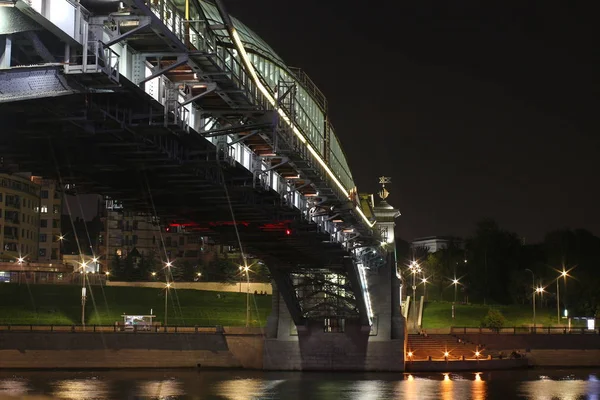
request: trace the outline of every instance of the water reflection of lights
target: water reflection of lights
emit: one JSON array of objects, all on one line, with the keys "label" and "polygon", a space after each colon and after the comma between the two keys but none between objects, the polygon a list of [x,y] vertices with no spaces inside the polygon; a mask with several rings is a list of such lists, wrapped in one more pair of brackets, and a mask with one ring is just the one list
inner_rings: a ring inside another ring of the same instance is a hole
[{"label": "water reflection of lights", "polygon": [[256,379],[236,379],[222,382],[216,386],[216,393],[225,398],[231,400],[253,400],[259,398],[264,398],[266,392],[271,390],[280,383],[284,382],[283,380],[269,381],[263,381]]},{"label": "water reflection of lights", "polygon": [[56,397],[64,399],[100,398],[108,398],[109,393],[108,386],[105,382],[94,379],[83,379],[79,380],[64,380],[56,382],[53,394]]},{"label": "water reflection of lights", "polygon": [[170,380],[151,381],[139,382],[138,385],[138,392],[142,397],[161,398],[166,398],[174,396],[181,396],[185,394],[180,381],[172,379]]},{"label": "water reflection of lights", "polygon": [[474,400],[484,400],[486,397],[486,383],[482,380],[481,375],[480,373],[475,373],[475,378],[472,384],[471,395],[471,399]]},{"label": "water reflection of lights", "polygon": [[525,396],[533,400],[550,400],[558,398],[565,400],[574,400],[582,398],[598,399],[597,393],[600,393],[600,383],[596,381],[591,381],[577,380],[570,377],[567,379],[553,380],[545,376],[536,381],[523,382],[520,387],[520,393]]},{"label": "water reflection of lights", "polygon": [[355,383],[354,389],[357,393],[356,398],[363,400],[371,400],[380,399],[383,389],[386,385],[386,383],[381,381],[369,380],[363,380]]},{"label": "water reflection of lights", "polygon": [[[434,379],[417,375],[407,374],[404,380],[397,381],[393,390],[393,395],[385,397],[378,396],[380,398],[395,398],[405,400],[439,400],[439,381]],[[378,390],[378,394],[382,391]]]},{"label": "water reflection of lights", "polygon": [[0,380],[0,395],[17,396],[21,396],[25,395],[28,391],[28,385],[25,380],[11,379],[9,380]]}]

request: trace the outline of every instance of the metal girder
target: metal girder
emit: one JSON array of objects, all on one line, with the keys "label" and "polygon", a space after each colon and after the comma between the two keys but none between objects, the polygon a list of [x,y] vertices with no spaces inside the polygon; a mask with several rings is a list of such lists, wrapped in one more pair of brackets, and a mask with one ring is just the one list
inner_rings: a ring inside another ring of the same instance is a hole
[{"label": "metal girder", "polygon": [[182,103],[181,102],[180,107],[182,107],[192,102],[197,100],[214,91],[217,89],[217,84],[213,82],[211,82],[207,84],[206,91],[203,92],[197,95],[187,99]]},{"label": "metal girder", "polygon": [[177,61],[174,63],[162,69],[155,72],[151,75],[141,80],[140,79],[139,85],[141,86],[146,82],[156,78],[162,75],[171,70],[187,63],[189,60],[187,56],[181,56],[183,57],[178,57]]},{"label": "metal girder", "polygon": [[202,136],[210,138],[211,137],[216,137],[230,134],[256,130],[272,127],[272,124],[250,124],[246,125],[237,125],[225,128],[212,129],[211,131],[200,132]]},{"label": "metal girder", "polygon": [[249,134],[239,138],[233,141],[228,143],[229,146],[233,146],[233,145],[243,141],[259,133],[260,132],[259,130],[255,130],[255,131]]},{"label": "metal girder", "polygon": [[306,319],[302,316],[302,312],[299,305],[298,300],[294,293],[295,293],[289,274],[283,272],[276,266],[269,269],[274,281],[275,281],[280,293],[283,298],[289,312],[297,328],[298,327],[302,327],[306,325]]},{"label": "metal girder", "polygon": [[349,280],[354,292],[359,313],[359,321],[362,326],[370,326],[370,324],[367,307],[366,300],[362,292],[362,288],[359,276],[360,273],[358,265],[350,258],[344,260],[344,265]]},{"label": "metal girder", "polygon": [[52,63],[56,62],[55,58],[40,39],[35,31],[28,31],[24,32],[24,36],[31,42],[37,53],[37,54],[41,56],[44,61]]},{"label": "metal girder", "polygon": [[139,21],[139,25],[135,28],[127,32],[115,37],[105,44],[108,48],[109,47],[123,40],[145,28],[149,26],[150,26],[150,18],[146,17],[140,17]]},{"label": "metal girder", "polygon": [[311,268],[293,273],[294,290],[299,302],[303,317],[310,319],[318,319],[331,317],[348,318],[359,318],[359,311],[353,286],[349,285],[349,281],[346,273],[339,271],[335,271],[330,268],[309,269]]}]

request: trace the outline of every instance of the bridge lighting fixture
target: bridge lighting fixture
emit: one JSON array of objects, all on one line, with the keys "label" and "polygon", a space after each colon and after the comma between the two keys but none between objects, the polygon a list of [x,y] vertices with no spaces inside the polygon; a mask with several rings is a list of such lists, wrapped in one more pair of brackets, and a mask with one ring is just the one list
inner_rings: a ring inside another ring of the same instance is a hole
[{"label": "bridge lighting fixture", "polygon": [[[309,151],[324,169],[329,176],[344,194],[350,199],[351,190],[346,189],[327,164],[300,131],[287,115],[284,110],[278,107],[275,99],[259,78],[238,34],[236,29],[232,26],[231,34],[234,44],[254,82],[258,89],[268,101],[277,111],[280,116],[291,129],[301,142],[307,147]],[[356,210],[368,226],[371,228],[376,224],[370,221],[358,205]]]}]

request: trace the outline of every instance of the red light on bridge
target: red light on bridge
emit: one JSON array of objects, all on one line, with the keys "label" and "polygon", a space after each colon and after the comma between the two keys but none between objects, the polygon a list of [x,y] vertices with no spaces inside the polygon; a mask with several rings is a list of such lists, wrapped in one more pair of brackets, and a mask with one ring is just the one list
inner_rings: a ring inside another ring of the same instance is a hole
[{"label": "red light on bridge", "polygon": [[286,229],[285,233],[287,234],[285,235],[291,235],[291,233],[292,233],[290,229]]}]

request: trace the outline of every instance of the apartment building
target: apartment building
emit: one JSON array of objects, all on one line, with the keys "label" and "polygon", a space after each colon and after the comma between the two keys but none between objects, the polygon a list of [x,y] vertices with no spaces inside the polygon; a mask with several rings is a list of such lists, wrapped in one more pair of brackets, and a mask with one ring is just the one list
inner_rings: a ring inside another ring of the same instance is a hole
[{"label": "apartment building", "polygon": [[33,176],[32,181],[40,186],[40,202],[39,225],[39,239],[37,259],[40,262],[49,262],[61,259],[61,245],[60,241],[61,233],[62,193],[58,184],[56,181]]},{"label": "apartment building", "polygon": [[196,233],[187,232],[183,226],[161,226],[159,219],[153,215],[125,210],[117,201],[106,199],[99,213],[102,221],[103,231],[99,233],[97,254],[104,258],[104,263],[108,262],[109,266],[104,266],[102,270],[110,270],[110,265],[114,259],[114,255],[126,257],[132,254],[146,256],[153,254],[159,259],[166,260],[175,260],[189,262],[195,265],[206,261],[215,254],[217,248],[212,241]]},{"label": "apartment building", "polygon": [[12,262],[20,258],[25,258],[29,260],[37,260],[39,249],[38,243],[39,233],[40,195],[41,185],[25,174],[12,174],[0,173],[0,261]]}]

